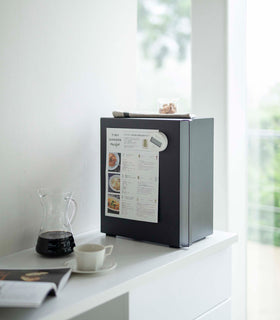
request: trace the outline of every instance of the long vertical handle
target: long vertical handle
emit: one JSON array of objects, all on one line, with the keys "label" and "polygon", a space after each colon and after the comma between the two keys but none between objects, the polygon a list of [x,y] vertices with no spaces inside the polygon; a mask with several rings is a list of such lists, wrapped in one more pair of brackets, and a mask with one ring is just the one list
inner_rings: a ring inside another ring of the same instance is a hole
[{"label": "long vertical handle", "polygon": [[70,217],[69,215],[69,220],[71,224],[74,220],[75,219],[78,207],[77,202],[73,199],[71,197],[70,201],[71,200],[74,206],[73,205],[74,209],[72,213]]}]

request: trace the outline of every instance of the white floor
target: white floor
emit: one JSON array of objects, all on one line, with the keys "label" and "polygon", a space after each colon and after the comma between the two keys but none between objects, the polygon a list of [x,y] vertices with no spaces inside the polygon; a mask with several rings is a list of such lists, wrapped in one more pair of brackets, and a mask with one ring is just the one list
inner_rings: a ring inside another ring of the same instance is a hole
[{"label": "white floor", "polygon": [[273,247],[275,246],[261,244],[256,242],[248,241],[247,252],[248,261],[247,262],[248,300],[248,320],[280,320],[280,247]]}]

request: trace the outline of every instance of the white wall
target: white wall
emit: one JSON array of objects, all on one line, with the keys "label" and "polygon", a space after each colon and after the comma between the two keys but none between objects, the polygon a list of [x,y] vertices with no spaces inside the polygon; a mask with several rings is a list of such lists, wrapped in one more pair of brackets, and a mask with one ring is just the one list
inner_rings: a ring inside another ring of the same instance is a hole
[{"label": "white wall", "polygon": [[226,0],[194,0],[192,3],[192,111],[197,115],[201,117],[214,117],[214,225],[215,229],[226,230],[228,225],[227,198],[228,194],[227,185],[227,89],[227,9]]},{"label": "white wall", "polygon": [[247,151],[246,90],[247,85],[246,76],[246,1],[242,0],[228,0],[228,49],[228,76],[227,80],[228,84],[228,115],[227,119],[228,137],[227,151],[228,157],[228,230],[238,233],[238,243],[233,246],[233,268],[232,289],[233,293],[232,306],[232,319],[243,320],[247,318],[246,309],[246,292],[247,288],[246,277],[247,218]]},{"label": "white wall", "polygon": [[41,219],[42,211],[36,191],[39,186],[56,186],[68,190],[72,190],[79,206],[78,216],[73,226],[74,234],[99,227],[99,116],[109,116],[114,106],[121,104],[127,105],[134,104],[135,94],[136,0],[126,0],[81,1],[71,0],[0,0],[0,156],[0,255],[33,246],[36,242]]}]

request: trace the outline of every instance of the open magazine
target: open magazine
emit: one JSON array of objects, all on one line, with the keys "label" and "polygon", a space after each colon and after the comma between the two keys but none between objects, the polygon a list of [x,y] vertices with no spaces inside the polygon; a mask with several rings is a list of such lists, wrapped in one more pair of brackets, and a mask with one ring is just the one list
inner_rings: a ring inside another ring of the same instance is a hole
[{"label": "open magazine", "polygon": [[64,287],[71,274],[71,269],[67,268],[58,268],[56,269],[0,269],[0,307],[39,307],[47,295],[57,295],[60,290]]}]

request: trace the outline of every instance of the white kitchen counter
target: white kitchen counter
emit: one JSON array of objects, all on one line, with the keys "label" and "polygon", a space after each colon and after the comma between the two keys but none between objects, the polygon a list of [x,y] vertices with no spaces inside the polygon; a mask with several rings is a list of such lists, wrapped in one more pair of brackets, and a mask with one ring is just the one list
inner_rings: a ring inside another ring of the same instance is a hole
[{"label": "white kitchen counter", "polygon": [[[113,257],[118,264],[116,269],[107,273],[88,275],[73,274],[65,287],[60,293],[58,297],[48,297],[39,309],[32,309],[0,308],[0,319],[24,320],[71,319],[125,294],[129,294],[129,319],[147,319],[145,312],[149,313],[155,319],[153,312],[149,307],[150,301],[154,306],[158,303],[162,303],[160,292],[153,291],[159,289],[171,279],[170,290],[172,291],[172,284],[181,291],[180,298],[185,291],[178,287],[183,283],[178,277],[187,280],[185,306],[189,300],[193,307],[188,309],[189,315],[184,319],[213,319],[207,316],[211,308],[217,309],[217,305],[222,304],[219,313],[230,298],[231,266],[231,257],[229,253],[221,256],[221,252],[229,252],[231,245],[238,239],[235,234],[218,231],[205,239],[193,244],[190,248],[176,249],[164,246],[120,238],[107,237],[103,234],[93,234],[75,243],[92,242],[114,245]],[[4,257],[0,257],[0,268],[36,268],[63,267],[66,260],[73,258],[73,254],[64,258],[44,258],[35,253],[34,249],[29,249]],[[206,278],[209,274],[209,280],[222,276],[220,285],[216,280],[217,288],[221,287],[220,294],[216,295],[213,293],[211,298],[201,295],[201,299],[205,300],[204,304],[200,301],[197,309],[191,301],[192,298],[198,300],[195,288],[196,284],[201,287],[201,292],[206,289],[201,285],[204,270]],[[147,292],[146,302],[144,297],[138,308],[136,303],[143,295],[143,290]],[[201,270],[196,280],[193,273],[197,272]],[[148,297],[149,293],[156,296],[154,300]],[[170,289],[166,288],[166,292],[161,293],[168,298],[166,293]],[[206,318],[199,318],[205,312]],[[156,283],[158,287],[148,287]],[[219,270],[222,263],[226,266]],[[174,277],[174,282],[172,278],[176,273],[178,278]],[[173,319],[181,319],[179,315]],[[187,276],[182,277],[181,272]],[[156,313],[161,311],[157,308]],[[223,270],[226,271],[222,277]],[[147,308],[143,309],[146,303]],[[229,284],[225,286],[225,282]]]}]

